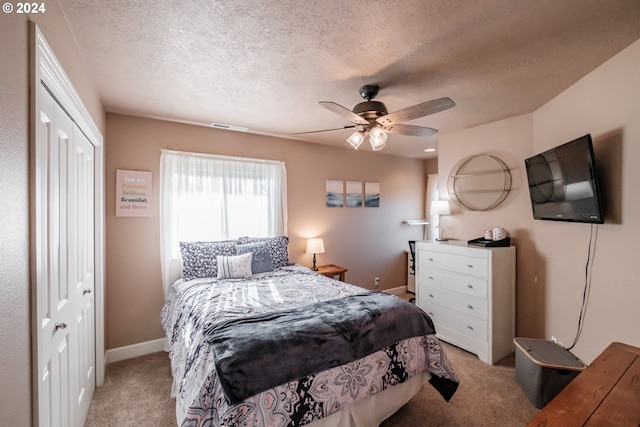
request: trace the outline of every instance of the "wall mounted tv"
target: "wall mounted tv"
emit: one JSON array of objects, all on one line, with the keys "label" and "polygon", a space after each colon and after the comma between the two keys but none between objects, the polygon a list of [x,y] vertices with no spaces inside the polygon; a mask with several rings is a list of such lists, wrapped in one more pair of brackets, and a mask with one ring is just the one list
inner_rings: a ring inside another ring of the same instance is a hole
[{"label": "wall mounted tv", "polygon": [[530,197],[534,219],[594,223],[600,224],[604,222],[603,213],[594,159],[592,140],[590,133],[574,140],[529,158],[525,161]]}]

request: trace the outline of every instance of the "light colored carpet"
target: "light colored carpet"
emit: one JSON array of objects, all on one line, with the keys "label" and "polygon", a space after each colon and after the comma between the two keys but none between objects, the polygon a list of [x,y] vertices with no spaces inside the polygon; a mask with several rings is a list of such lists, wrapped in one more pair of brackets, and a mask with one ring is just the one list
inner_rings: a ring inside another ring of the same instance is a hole
[{"label": "light colored carpet", "polygon": [[[446,353],[452,362],[460,380],[458,391],[447,404],[429,384],[424,386],[422,391],[397,412],[382,423],[380,427],[422,427],[426,426],[481,427],[512,427],[525,425],[538,411],[527,399],[515,381],[515,359],[512,355],[492,366],[479,361],[476,356],[443,342]],[[155,353],[149,355],[110,364],[107,368],[105,384],[96,391],[89,410],[86,427],[152,426],[156,427],[175,426],[175,400],[170,397],[171,380],[170,365],[167,353]]]}]

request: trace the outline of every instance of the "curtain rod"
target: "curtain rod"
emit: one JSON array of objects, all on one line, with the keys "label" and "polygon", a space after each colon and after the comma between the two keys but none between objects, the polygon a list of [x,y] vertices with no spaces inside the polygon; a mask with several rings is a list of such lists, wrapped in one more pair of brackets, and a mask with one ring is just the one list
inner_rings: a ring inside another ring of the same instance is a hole
[{"label": "curtain rod", "polygon": [[212,154],[204,153],[188,152],[172,150],[165,149],[161,149],[161,153],[166,154],[170,154],[178,156],[187,157],[200,157],[217,159],[226,160],[233,160],[247,162],[263,163],[276,164],[285,164],[284,161],[273,160],[253,158],[240,157],[236,156],[229,156]]}]

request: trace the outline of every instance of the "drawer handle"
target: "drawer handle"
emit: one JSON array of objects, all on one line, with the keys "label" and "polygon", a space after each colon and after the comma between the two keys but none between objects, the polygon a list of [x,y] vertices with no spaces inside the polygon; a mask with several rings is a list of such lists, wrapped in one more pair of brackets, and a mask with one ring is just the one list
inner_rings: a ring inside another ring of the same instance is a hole
[{"label": "drawer handle", "polygon": [[467,284],[467,288],[472,289],[473,289],[473,285],[471,284]]},{"label": "drawer handle", "polygon": [[470,264],[468,264],[467,267],[470,268],[474,268],[474,266]]},{"label": "drawer handle", "polygon": [[472,326],[468,325],[467,326],[468,329],[473,331],[474,329]]},{"label": "drawer handle", "polygon": [[472,310],[474,309],[472,305],[470,304],[468,304],[467,307],[468,308]]},{"label": "drawer handle", "polygon": [[428,261],[432,261],[433,263],[434,259],[432,258],[428,258]]},{"label": "drawer handle", "polygon": [[433,317],[434,316],[433,312],[428,312],[429,315]]},{"label": "drawer handle", "polygon": [[434,280],[434,277],[432,276],[428,276],[428,279],[433,280]]},{"label": "drawer handle", "polygon": [[431,298],[433,298],[434,297],[432,293],[431,292],[428,296]]}]

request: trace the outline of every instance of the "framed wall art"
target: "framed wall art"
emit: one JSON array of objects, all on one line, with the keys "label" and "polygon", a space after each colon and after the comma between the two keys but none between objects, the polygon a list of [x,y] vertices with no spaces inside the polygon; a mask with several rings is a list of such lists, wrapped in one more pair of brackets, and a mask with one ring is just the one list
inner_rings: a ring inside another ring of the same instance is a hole
[{"label": "framed wall art", "polygon": [[365,182],[365,207],[380,207],[380,184],[377,182]]},{"label": "framed wall art", "polygon": [[362,182],[360,181],[346,181],[346,207],[362,207],[363,203]]},{"label": "framed wall art", "polygon": [[344,207],[344,181],[340,180],[326,180],[326,207]]},{"label": "framed wall art", "polygon": [[148,171],[116,170],[116,217],[152,217],[151,204],[153,191],[152,190],[152,172]]}]

